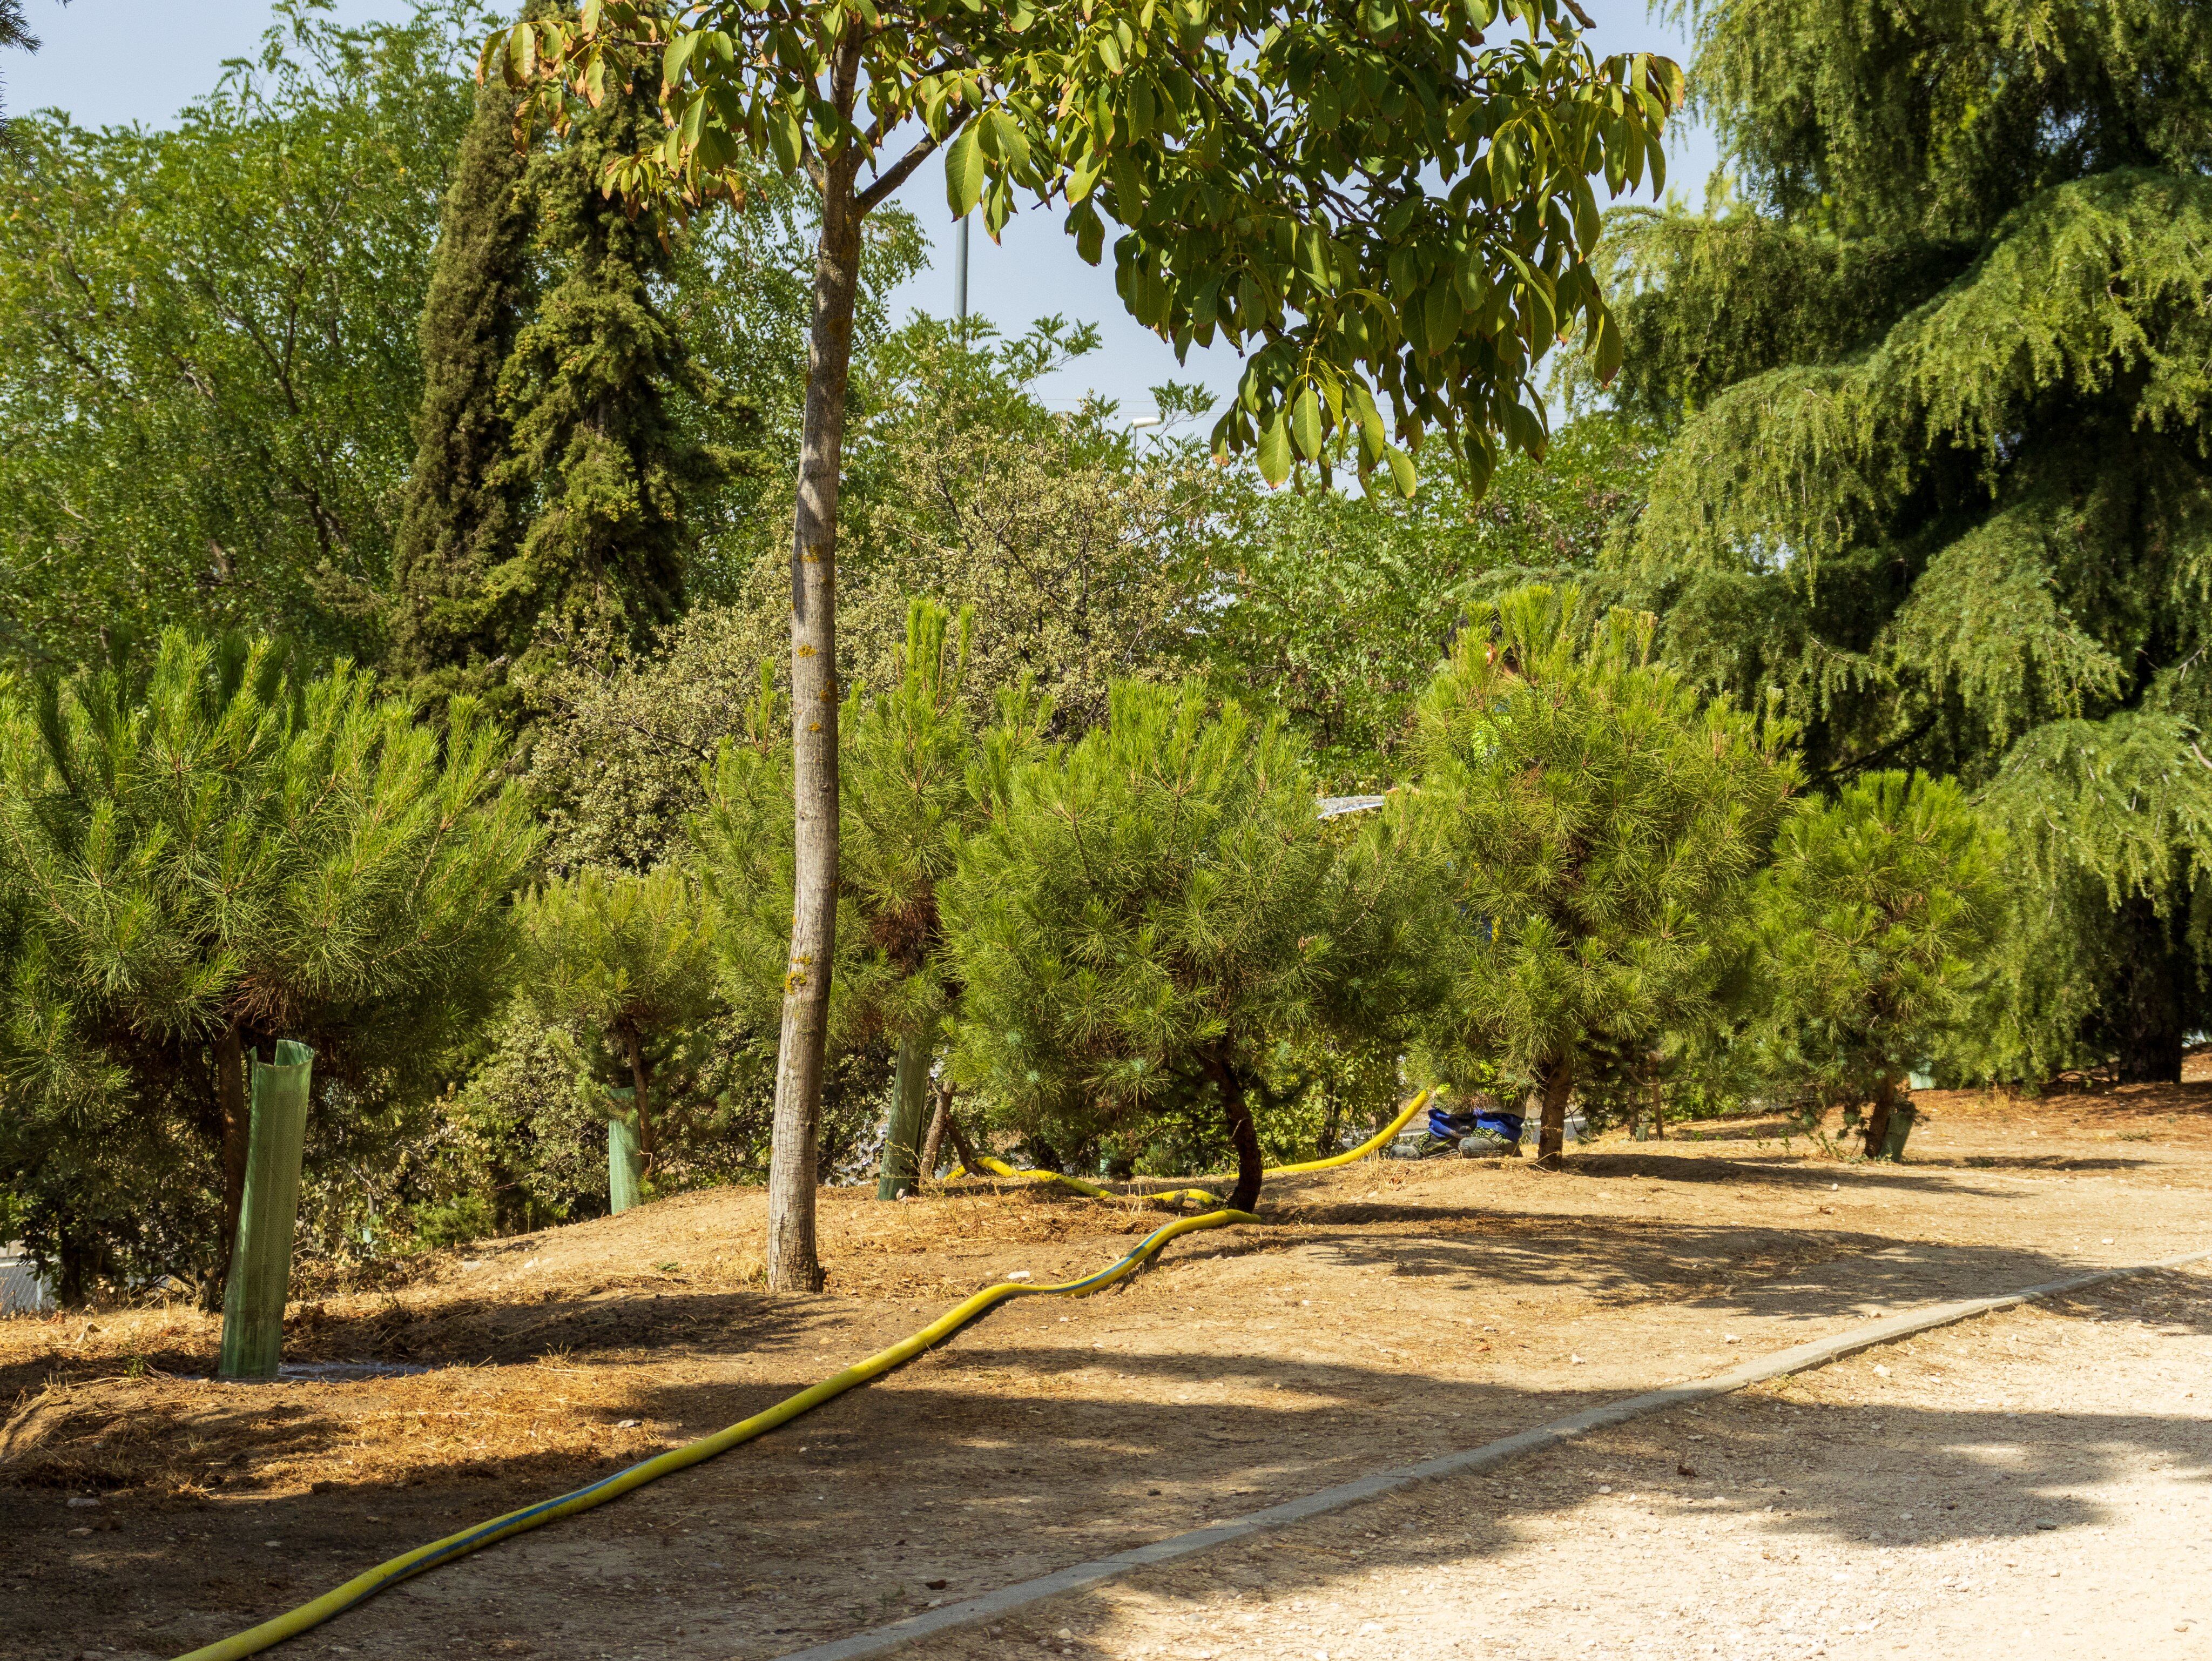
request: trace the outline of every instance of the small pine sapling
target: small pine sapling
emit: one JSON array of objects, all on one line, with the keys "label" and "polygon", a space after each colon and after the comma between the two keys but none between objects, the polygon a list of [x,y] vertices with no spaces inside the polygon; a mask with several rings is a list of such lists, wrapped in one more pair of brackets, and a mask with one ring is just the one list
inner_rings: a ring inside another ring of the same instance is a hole
[{"label": "small pine sapling", "polygon": [[1249,1097],[1282,1037],[1321,1031],[1370,1044],[1405,1019],[1425,973],[1406,884],[1395,882],[1379,828],[1348,848],[1319,823],[1307,757],[1279,719],[1261,722],[1236,704],[1213,712],[1198,683],[1172,688],[1124,682],[1112,689],[1108,722],[1063,751],[1036,755],[1011,770],[993,823],[967,843],[945,903],[953,957],[965,989],[956,1039],[955,1071],[1029,1134],[1079,1142],[1141,1115],[1206,1096],[1217,1104],[1238,1160],[1232,1208],[1250,1210],[1261,1188],[1261,1148]]},{"label": "small pine sapling", "polygon": [[1999,874],[2002,844],[1954,782],[1888,770],[1856,779],[1832,802],[1806,805],[1783,824],[1772,865],[1759,880],[1759,934],[1772,998],[1763,1025],[1771,1064],[1869,1109],[1863,1132],[1868,1153],[1880,1157],[1887,1142],[1899,1080],[1957,1026],[1983,974],[1980,961],[1999,934],[2004,909]]},{"label": "small pine sapling", "polygon": [[1421,789],[1404,800],[1415,831],[1443,864],[1453,910],[1456,989],[1431,1022],[1430,1042],[1439,1061],[1464,1070],[1495,1062],[1535,1078],[1541,1099],[1539,1158],[1555,1165],[1562,1154],[1566,1103],[1577,1079],[1598,1056],[1653,1043],[1707,1019],[1722,994],[1759,863],[1798,775],[1783,722],[1759,722],[1723,701],[1706,702],[1684,678],[1652,659],[1653,618],[1619,610],[1595,618],[1579,590],[1534,585],[1478,606],[1420,704]]}]

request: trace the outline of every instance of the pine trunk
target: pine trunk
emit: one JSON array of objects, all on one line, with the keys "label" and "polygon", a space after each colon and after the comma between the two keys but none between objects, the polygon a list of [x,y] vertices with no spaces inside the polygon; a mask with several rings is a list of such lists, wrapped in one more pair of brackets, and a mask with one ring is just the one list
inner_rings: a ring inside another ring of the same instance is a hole
[{"label": "pine trunk", "polygon": [[220,1309],[229,1277],[246,1179],[250,1127],[243,1038],[239,1025],[234,1022],[219,1035],[215,1044],[216,1089],[222,1121],[222,1156],[223,1183],[223,1205],[215,1272],[206,1295],[210,1310]]},{"label": "pine trunk", "polygon": [[1886,1070],[1878,1076],[1872,1102],[1863,1126],[1864,1152],[1869,1159],[1880,1158],[1887,1137],[1896,1103],[1896,1079]]},{"label": "pine trunk", "polygon": [[951,1105],[955,1088],[949,1077],[940,1080],[934,1093],[934,1105],[918,1162],[918,1179],[923,1183],[933,1182],[941,1154],[941,1148],[950,1123]]},{"label": "pine trunk", "polygon": [[769,1287],[779,1291],[819,1291],[824,1281],[817,1254],[816,1218],[819,1126],[836,912],[839,841],[835,573],[842,435],[860,256],[860,210],[854,189],[859,152],[848,145],[824,172],[792,561],[792,611],[795,863],[792,937],[783,1002],[772,1141],[767,1262]]},{"label": "pine trunk", "polygon": [[1237,1157],[1237,1181],[1226,1205],[1229,1209],[1250,1213],[1256,1204],[1262,1183],[1262,1159],[1256,1129],[1242,1082],[1234,1068],[1218,1059],[1207,1069],[1218,1089],[1226,1124]]},{"label": "pine trunk", "polygon": [[1537,1163],[1545,1169],[1559,1170],[1563,1161],[1564,1133],[1566,1108],[1573,1081],[1572,1062],[1564,1056],[1553,1059],[1539,1070],[1541,1102]]}]

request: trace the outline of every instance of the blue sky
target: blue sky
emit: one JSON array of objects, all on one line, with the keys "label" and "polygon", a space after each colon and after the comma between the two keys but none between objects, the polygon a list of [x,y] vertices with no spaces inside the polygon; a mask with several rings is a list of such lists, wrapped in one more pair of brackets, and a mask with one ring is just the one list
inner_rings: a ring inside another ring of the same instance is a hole
[{"label": "blue sky", "polygon": [[[215,82],[222,60],[252,52],[269,19],[267,0],[76,0],[64,9],[52,0],[27,0],[27,20],[45,44],[34,57],[9,52],[0,64],[10,110],[59,106],[83,125],[159,124]],[[1052,215],[1019,214],[996,246],[977,229],[971,238],[970,307],[1011,331],[1051,313],[1102,325],[1103,349],[1068,368],[1040,390],[1054,401],[1072,403],[1092,388],[1116,399],[1133,415],[1152,407],[1148,387],[1167,379],[1201,381],[1221,393],[1234,386],[1238,360],[1224,348],[1197,351],[1179,368],[1169,346],[1126,319],[1109,267],[1085,266]],[[951,311],[953,228],[945,205],[941,171],[926,165],[899,194],[933,237],[933,265],[898,292],[896,305],[945,313]],[[1583,0],[1597,27],[1590,40],[1598,51],[1654,50],[1687,61],[1687,46],[1677,29],[1646,15],[1643,0]],[[1700,196],[1715,157],[1709,133],[1680,129],[1668,144],[1672,188],[1693,198]],[[349,21],[406,15],[405,0],[339,0],[332,15]]]}]

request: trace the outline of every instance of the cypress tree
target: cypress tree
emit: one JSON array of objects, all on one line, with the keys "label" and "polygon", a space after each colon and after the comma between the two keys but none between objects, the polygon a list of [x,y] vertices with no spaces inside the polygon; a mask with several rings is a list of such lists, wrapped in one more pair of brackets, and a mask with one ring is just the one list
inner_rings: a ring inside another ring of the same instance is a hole
[{"label": "cypress tree", "polygon": [[476,116],[463,141],[444,204],[440,240],[421,327],[425,386],[417,429],[418,448],[394,543],[393,666],[431,691],[451,691],[486,679],[484,667],[505,649],[485,618],[480,598],[489,572],[511,557],[526,517],[522,485],[504,467],[512,432],[499,398],[500,380],[532,291],[528,204],[520,188],[527,157],[514,141],[512,99],[489,85],[479,93]]},{"label": "cypress tree", "polygon": [[428,383],[396,569],[398,660],[423,691],[477,691],[511,713],[520,701],[509,689],[569,642],[602,649],[641,646],[682,610],[689,512],[728,475],[722,453],[687,432],[684,405],[720,407],[726,396],[692,362],[655,292],[672,277],[677,255],[654,219],[633,214],[601,188],[608,161],[633,154],[660,134],[653,76],[643,72],[552,143],[526,152],[517,147],[511,101],[488,88],[457,170],[423,330]]},{"label": "cypress tree", "polygon": [[1972,1022],[1980,1069],[2028,1078],[2115,1057],[2126,1080],[2179,1079],[2184,1035],[2212,1018],[2200,919],[2212,897],[2212,775],[2199,734],[2212,709],[2202,672],[2212,571],[2212,296],[2202,252],[2212,237],[2212,12],[2163,0],[2051,9],[2037,0],[1718,0],[1698,8],[1700,51],[1692,77],[1743,196],[1722,210],[1643,215],[1625,222],[1625,404],[1671,426],[1632,552],[1668,616],[1668,656],[1746,696],[1778,685],[1802,719],[1815,782],[1894,764],[1958,775],[2009,836],[2012,905],[1986,1019]]}]

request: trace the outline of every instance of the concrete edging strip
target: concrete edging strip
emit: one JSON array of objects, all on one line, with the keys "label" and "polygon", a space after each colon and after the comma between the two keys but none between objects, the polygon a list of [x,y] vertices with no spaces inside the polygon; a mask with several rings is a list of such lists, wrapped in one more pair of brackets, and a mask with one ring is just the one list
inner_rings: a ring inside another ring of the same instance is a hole
[{"label": "concrete edging strip", "polygon": [[1487,1469],[1558,1442],[1670,1408],[1723,1396],[1766,1380],[1822,1366],[1864,1349],[2004,1309],[2117,1280],[2166,1270],[2212,1258],[2209,1250],[2124,1268],[2095,1271],[1996,1295],[1939,1305],[1894,1316],[1846,1333],[1794,1347],[1710,1378],[1683,1383],[1597,1406],[1475,1448],[1364,1477],[1261,1510],[1069,1567],[859,1634],[783,1654],[778,1661],[863,1661],[933,1636],[1006,1616],[1052,1597],[1087,1587],[1136,1569],[1188,1557],[1272,1530],[1346,1508],[1421,1482]]}]

